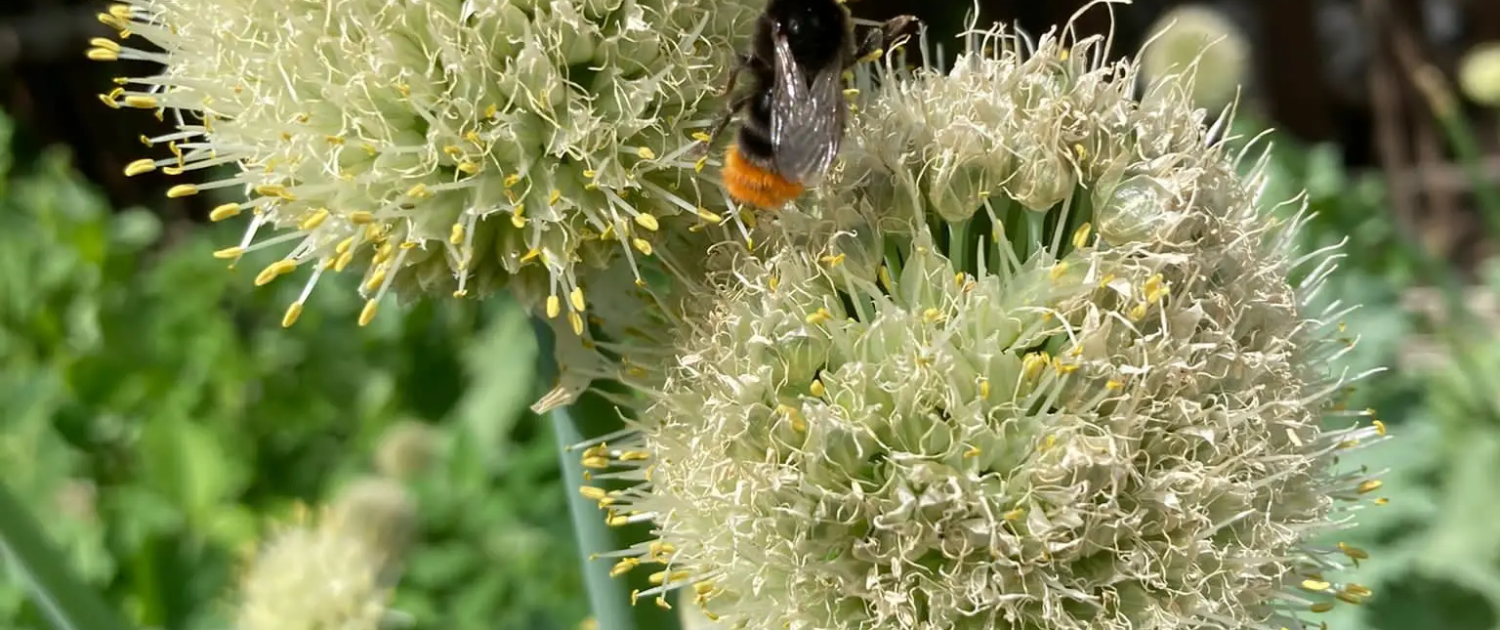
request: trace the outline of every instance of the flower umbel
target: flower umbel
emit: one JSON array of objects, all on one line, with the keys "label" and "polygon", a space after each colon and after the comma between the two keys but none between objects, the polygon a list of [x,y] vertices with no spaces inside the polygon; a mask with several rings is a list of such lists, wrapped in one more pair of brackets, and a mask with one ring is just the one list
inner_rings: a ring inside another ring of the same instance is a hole
[{"label": "flower umbel", "polygon": [[373,539],[350,527],[349,519],[337,513],[330,513],[313,522],[304,515],[293,525],[273,534],[267,545],[251,559],[240,581],[240,598],[236,627],[243,630],[377,630],[386,617],[389,588],[382,577],[390,555],[375,546]]},{"label": "flower umbel", "polygon": [[[842,181],[808,209],[824,217],[854,206],[881,216],[873,274],[849,263],[857,256],[792,245],[760,257],[743,253],[678,327],[677,353],[657,381],[637,380],[647,394],[633,433],[586,446],[581,457],[600,483],[634,482],[621,489],[585,488],[617,524],[654,520],[659,540],[617,553],[615,571],[651,570],[656,587],[637,595],[666,604],[665,593],[679,588],[712,619],[752,630],[931,628],[1298,628],[1306,616],[1369,597],[1369,588],[1324,577],[1368,554],[1347,544],[1322,549],[1312,539],[1335,529],[1381,485],[1367,471],[1338,471],[1339,454],[1383,437],[1384,425],[1322,428],[1324,418],[1362,415],[1336,411],[1333,399],[1348,382],[1329,363],[1354,345],[1332,333],[1342,313],[1303,314],[1299,295],[1314,291],[1334,266],[1330,251],[1294,259],[1291,238],[1300,222],[1277,222],[1257,208],[1261,164],[1246,178],[1237,174],[1238,159],[1205,129],[1178,76],[1151,85],[1142,104],[1128,99],[1135,68],[1101,63],[1097,40],[1026,43],[989,33],[976,38],[951,72],[920,71],[868,95]],[[903,115],[938,102],[942,117]],[[1004,160],[982,145],[1027,152]]]},{"label": "flower umbel", "polygon": [[601,265],[621,253],[634,268],[636,257],[652,256],[661,220],[680,213],[700,222],[699,212],[674,189],[698,185],[689,153],[691,128],[706,123],[721,62],[755,11],[749,0],[705,4],[683,0],[434,1],[426,2],[236,0],[206,4],[196,0],[130,0],[99,16],[121,39],[95,39],[90,58],[149,60],[165,66],[156,76],[117,79],[118,87],[102,97],[107,106],[152,109],[177,121],[178,132],[142,141],[168,154],[131,163],[126,173],[183,172],[225,166],[235,171],[206,183],[177,185],[168,196],[185,196],[220,187],[245,192],[247,199],[214,208],[213,220],[249,215],[244,239],[217,254],[231,261],[254,249],[277,247],[289,252],[257,275],[257,285],[285,275],[301,274],[307,288],[285,317],[290,326],[321,274],[359,267],[368,303],[360,322],[368,322],[386,292],[467,294],[511,286],[522,299],[557,318],[565,311],[578,332],[587,303],[576,267]]}]

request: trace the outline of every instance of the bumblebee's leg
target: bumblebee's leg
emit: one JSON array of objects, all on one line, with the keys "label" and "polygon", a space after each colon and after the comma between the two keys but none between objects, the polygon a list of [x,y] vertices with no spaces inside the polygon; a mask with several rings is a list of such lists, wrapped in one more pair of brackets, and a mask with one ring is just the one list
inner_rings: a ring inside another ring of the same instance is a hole
[{"label": "bumblebee's leg", "polygon": [[700,150],[706,152],[717,140],[722,133],[732,121],[735,114],[744,108],[754,96],[753,94],[745,94],[731,99],[727,107],[718,117],[708,133],[709,139],[702,143]]},{"label": "bumblebee's leg", "polygon": [[735,97],[734,92],[738,77],[751,62],[751,57],[747,54],[739,54],[730,72],[720,93],[730,97],[726,107],[716,119],[708,133],[709,139],[696,150],[700,153],[706,153],[733,119],[733,116],[749,102],[751,96],[745,95]]},{"label": "bumblebee's leg", "polygon": [[884,52],[884,48],[888,42],[893,42],[905,31],[908,26],[918,20],[912,15],[901,15],[886,21],[881,26],[868,30],[854,56],[856,63],[868,62],[879,58]]}]

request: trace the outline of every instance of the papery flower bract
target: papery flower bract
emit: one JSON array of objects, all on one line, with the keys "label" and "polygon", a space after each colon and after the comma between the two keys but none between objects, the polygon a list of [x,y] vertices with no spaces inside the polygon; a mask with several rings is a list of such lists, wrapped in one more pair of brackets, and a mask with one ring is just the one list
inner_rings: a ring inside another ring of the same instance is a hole
[{"label": "papery flower bract", "polygon": [[123,39],[95,39],[90,58],[149,60],[165,65],[160,75],[118,79],[119,87],[102,97],[107,105],[154,109],[178,122],[179,132],[142,140],[169,155],[132,162],[127,174],[160,170],[175,173],[232,164],[239,171],[223,179],[171,188],[173,198],[220,187],[246,191],[249,199],[213,209],[215,221],[247,213],[249,226],[241,242],[217,254],[229,260],[265,246],[286,248],[286,257],[258,274],[257,285],[296,272],[306,280],[306,290],[284,318],[290,326],[321,273],[363,268],[366,323],[388,289],[405,294],[486,292],[508,284],[526,302],[557,318],[565,311],[576,332],[588,303],[578,279],[578,267],[599,266],[620,253],[633,268],[637,257],[649,256],[664,218],[697,211],[696,195],[690,133],[718,112],[715,81],[759,5],[751,0],[703,3],[686,0],[446,0],[400,3],[371,0],[131,0],[100,15]]},{"label": "papery flower bract", "polygon": [[1170,74],[1184,73],[1194,65],[1190,94],[1195,105],[1218,110],[1234,100],[1242,84],[1250,78],[1252,46],[1243,31],[1220,10],[1201,4],[1184,4],[1176,7],[1162,15],[1147,32],[1155,38],[1141,52],[1141,72],[1148,81],[1158,80]]},{"label": "papery flower bract", "polygon": [[389,555],[372,544],[371,539],[351,528],[347,518],[331,512],[312,522],[305,514],[290,526],[273,533],[265,545],[250,560],[241,577],[236,626],[239,630],[378,630],[388,615],[389,586],[381,579]]},{"label": "papery flower bract", "polygon": [[[1327,417],[1360,416],[1335,406],[1348,381],[1331,364],[1354,343],[1331,332],[1342,312],[1303,314],[1299,295],[1314,291],[1335,265],[1330,250],[1299,257],[1290,250],[1299,221],[1279,222],[1257,208],[1263,161],[1244,178],[1226,144],[1206,130],[1177,75],[1151,84],[1142,103],[1129,100],[1135,67],[1104,63],[1099,39],[1064,43],[1050,35],[1034,45],[993,33],[972,40],[952,71],[896,76],[863,97],[840,175],[805,210],[855,235],[849,252],[784,243],[764,256],[740,255],[697,306],[678,310],[676,351],[631,381],[645,394],[631,431],[584,446],[581,460],[599,483],[634,482],[626,489],[584,488],[615,526],[653,520],[659,540],[614,553],[614,573],[649,569],[656,587],[636,595],[661,602],[675,589],[726,626],[758,630],[971,628],[1170,629],[1300,627],[1302,617],[1369,597],[1369,589],[1331,576],[1368,553],[1350,545],[1322,548],[1313,539],[1345,525],[1346,514],[1381,486],[1368,471],[1337,471],[1338,455],[1384,436],[1384,425],[1322,428]],[[873,275],[849,264],[862,255],[877,263]],[[833,216],[880,217],[852,226]],[[862,230],[877,235],[873,247],[858,246]]]}]

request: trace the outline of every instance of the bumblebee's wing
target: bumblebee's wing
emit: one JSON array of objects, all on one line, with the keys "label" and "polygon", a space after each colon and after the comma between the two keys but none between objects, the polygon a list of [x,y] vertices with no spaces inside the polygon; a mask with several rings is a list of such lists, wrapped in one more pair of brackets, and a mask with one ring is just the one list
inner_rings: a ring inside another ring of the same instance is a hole
[{"label": "bumblebee's wing", "polygon": [[785,178],[808,185],[816,184],[832,163],[839,150],[847,105],[842,94],[842,69],[835,64],[819,70],[810,85],[794,58],[786,38],[779,33],[773,33],[775,76],[771,108],[771,136],[777,171]]}]

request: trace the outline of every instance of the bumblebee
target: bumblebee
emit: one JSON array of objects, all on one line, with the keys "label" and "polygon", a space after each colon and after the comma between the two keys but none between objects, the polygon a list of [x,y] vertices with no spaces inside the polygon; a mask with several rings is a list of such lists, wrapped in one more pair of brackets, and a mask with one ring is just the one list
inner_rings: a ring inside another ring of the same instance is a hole
[{"label": "bumblebee", "polygon": [[[770,0],[757,20],[749,52],[740,54],[726,81],[724,93],[729,95],[729,105],[708,136],[710,145],[738,115],[742,114],[734,142],[726,149],[721,174],[726,191],[735,201],[765,209],[777,209],[820,181],[840,149],[848,106],[843,94],[843,73],[861,60],[878,56],[884,46],[916,19],[909,15],[898,16],[870,30],[856,46],[855,21],[840,0]],[[736,95],[736,82],[742,72],[752,77],[750,88]]]}]

